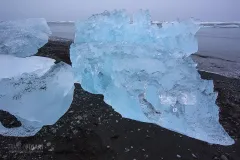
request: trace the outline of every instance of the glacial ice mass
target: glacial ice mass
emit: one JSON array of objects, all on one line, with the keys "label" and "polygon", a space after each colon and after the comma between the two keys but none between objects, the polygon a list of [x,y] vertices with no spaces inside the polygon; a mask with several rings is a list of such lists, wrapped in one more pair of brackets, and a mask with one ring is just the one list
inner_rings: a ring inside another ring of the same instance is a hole
[{"label": "glacial ice mass", "polygon": [[48,37],[51,33],[50,28],[49,28],[45,19],[38,18],[32,19],[21,20],[13,21],[4,21],[0,22],[0,54],[14,55],[15,56],[21,57],[25,57],[33,55],[37,53],[38,49],[48,42]]},{"label": "glacial ice mass", "polygon": [[215,102],[217,95],[213,90],[213,81],[202,80],[196,69],[196,65],[189,56],[198,51],[198,45],[194,34],[199,30],[199,26],[191,20],[180,22],[176,21],[167,23],[163,23],[161,27],[151,23],[151,18],[148,11],[140,11],[131,17],[124,11],[116,11],[110,12],[106,11],[101,14],[94,15],[85,21],[80,21],[76,23],[76,30],[75,39],[70,51],[70,56],[76,80],[81,84],[84,89],[92,93],[104,95],[104,101],[110,105],[119,113],[124,117],[140,121],[153,123],[173,131],[204,141],[214,144],[229,145],[233,144],[234,142],[219,123],[219,109]]}]

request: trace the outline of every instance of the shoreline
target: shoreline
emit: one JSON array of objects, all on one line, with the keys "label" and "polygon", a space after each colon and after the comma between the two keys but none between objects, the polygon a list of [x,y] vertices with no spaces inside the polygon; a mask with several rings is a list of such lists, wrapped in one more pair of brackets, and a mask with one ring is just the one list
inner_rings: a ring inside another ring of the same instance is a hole
[{"label": "shoreline", "polygon": [[[73,101],[68,111],[60,118],[56,124],[49,126],[44,126],[34,137],[5,137],[0,135],[1,142],[0,147],[1,159],[11,159],[15,158],[22,159],[77,159],[83,160],[90,159],[101,159],[105,160],[112,159],[129,160],[150,159],[172,159],[192,159],[209,160],[214,159],[227,160],[236,160],[240,159],[240,144],[240,83],[240,79],[230,78],[210,73],[199,71],[203,79],[213,80],[215,91],[218,91],[218,97],[216,102],[220,110],[220,122],[224,128],[235,141],[235,145],[229,146],[211,145],[207,143],[188,137],[153,124],[145,123],[123,118],[108,105],[103,100],[103,96],[91,94],[83,90],[79,84],[75,84],[75,88]],[[40,49],[36,55],[56,59],[56,63],[60,61],[71,64],[69,56],[69,48],[72,42],[71,40],[58,41],[50,39],[48,43]],[[44,146],[39,150],[29,150],[23,147],[29,144],[38,144]],[[1,123],[5,120],[9,123],[12,123],[7,120],[11,119],[9,115],[2,118]],[[13,148],[16,144],[20,144],[20,150]],[[17,123],[12,124],[19,125]]]}]

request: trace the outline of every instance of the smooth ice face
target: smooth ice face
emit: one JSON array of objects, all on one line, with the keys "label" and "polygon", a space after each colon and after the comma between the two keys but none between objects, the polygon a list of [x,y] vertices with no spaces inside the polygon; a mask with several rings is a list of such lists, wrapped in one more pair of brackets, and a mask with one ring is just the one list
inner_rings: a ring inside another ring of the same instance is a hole
[{"label": "smooth ice face", "polygon": [[219,123],[219,110],[215,103],[217,95],[213,90],[213,82],[201,79],[196,69],[196,65],[189,56],[198,50],[197,40],[194,35],[198,31],[199,27],[191,21],[163,23],[161,28],[151,23],[151,19],[148,12],[141,11],[133,16],[132,19],[123,11],[115,11],[113,12],[105,12],[101,14],[94,15],[85,21],[76,23],[76,35],[74,43],[71,47],[70,54],[75,77],[84,89],[92,93],[103,94],[105,102],[109,104],[124,117],[145,122],[150,122],[191,137],[211,143],[225,145],[230,145],[234,143]]},{"label": "smooth ice face", "polygon": [[35,73],[39,76],[41,76],[47,71],[54,65],[55,60],[53,59],[42,57],[35,56],[23,58],[21,58],[9,55],[1,55],[0,53],[0,68],[1,66],[0,73],[0,79],[5,78],[10,78],[20,76],[25,73]]},{"label": "smooth ice face", "polygon": [[37,53],[38,49],[48,42],[48,37],[51,33],[50,28],[49,28],[45,19],[40,19],[35,18],[37,19],[31,19],[12,21],[6,21],[0,22],[0,54],[14,55],[15,56],[21,57],[25,57],[33,55]]},{"label": "smooth ice face", "polygon": [[[21,121],[22,126],[15,128],[5,128],[0,122],[0,134],[7,136],[17,136],[21,137],[34,135],[45,125],[52,125],[67,111],[71,104],[73,98],[74,82],[72,70],[71,66],[65,63],[61,62],[57,64],[54,64],[54,60],[42,57],[36,57],[20,58],[7,55],[0,55],[0,68],[9,67],[7,69],[9,74],[1,69],[0,72],[0,110],[8,111],[10,113],[16,116],[17,119]],[[15,66],[19,68],[17,73]]]}]

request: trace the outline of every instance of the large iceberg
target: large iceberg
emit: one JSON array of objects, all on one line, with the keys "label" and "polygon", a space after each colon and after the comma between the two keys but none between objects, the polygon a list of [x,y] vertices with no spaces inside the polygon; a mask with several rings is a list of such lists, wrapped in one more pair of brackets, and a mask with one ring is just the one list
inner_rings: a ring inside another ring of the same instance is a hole
[{"label": "large iceberg", "polygon": [[196,65],[189,56],[198,51],[198,45],[194,34],[199,30],[199,26],[191,20],[190,21],[163,23],[161,27],[151,23],[151,18],[148,11],[140,11],[131,17],[127,15],[125,11],[116,11],[110,12],[106,11],[101,14],[94,15],[85,21],[80,21],[76,23],[76,33],[74,42],[71,47],[70,56],[76,80],[80,83],[84,89],[92,93],[100,94],[104,94],[104,101],[113,107],[119,113],[124,117],[140,121],[153,123],[188,136],[214,144],[229,145],[233,144],[234,142],[225,131],[219,122],[219,109],[215,102],[217,95],[213,90],[213,82],[201,79],[196,69]]},{"label": "large iceberg", "polygon": [[[0,68],[4,68],[7,69],[9,74],[1,70],[0,88],[0,110],[7,111],[15,116],[19,121],[20,119],[22,126],[15,128],[5,128],[0,122],[0,134],[8,136],[30,136],[34,135],[45,125],[52,125],[67,111],[71,104],[73,96],[74,86],[74,80],[71,66],[62,62],[54,64],[55,61],[51,59],[42,57],[34,57],[20,58],[7,55],[0,55]],[[18,73],[15,68],[8,64],[16,64],[19,69]]]},{"label": "large iceberg", "polygon": [[48,42],[48,37],[51,33],[50,28],[49,28],[45,19],[38,18],[34,19],[35,18],[31,19],[12,21],[0,21],[0,54],[4,54],[13,55],[20,57],[25,57],[33,55],[37,53],[38,49]]}]

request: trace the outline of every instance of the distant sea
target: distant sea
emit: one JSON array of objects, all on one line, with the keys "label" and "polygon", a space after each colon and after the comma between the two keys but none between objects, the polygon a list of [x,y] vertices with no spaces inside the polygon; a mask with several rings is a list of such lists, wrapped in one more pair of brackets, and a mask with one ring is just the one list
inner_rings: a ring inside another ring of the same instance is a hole
[{"label": "distant sea", "polygon": [[[210,72],[230,77],[236,78],[240,78],[240,22],[203,22],[199,25],[202,25],[202,28],[198,31],[197,35],[199,49],[197,53],[195,53],[192,57],[198,64],[198,69],[204,71]],[[52,36],[57,37],[74,40],[74,30],[75,32],[74,22],[48,22],[48,26],[49,25],[52,31]]]}]

